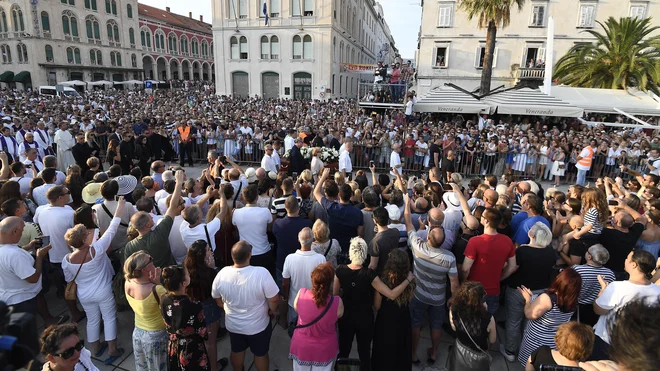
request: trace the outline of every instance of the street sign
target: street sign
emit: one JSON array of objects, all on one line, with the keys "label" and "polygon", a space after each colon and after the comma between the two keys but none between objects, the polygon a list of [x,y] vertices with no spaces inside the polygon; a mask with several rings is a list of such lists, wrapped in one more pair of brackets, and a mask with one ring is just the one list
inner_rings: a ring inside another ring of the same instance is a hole
[{"label": "street sign", "polygon": [[150,81],[146,81],[145,84],[145,88],[148,89],[152,89],[152,82]]}]

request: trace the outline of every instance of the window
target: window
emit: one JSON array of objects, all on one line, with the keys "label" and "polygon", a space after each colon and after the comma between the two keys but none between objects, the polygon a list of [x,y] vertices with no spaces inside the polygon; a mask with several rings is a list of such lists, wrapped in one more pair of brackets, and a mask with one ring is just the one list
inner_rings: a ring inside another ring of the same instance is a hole
[{"label": "window", "polygon": [[65,36],[65,39],[69,40],[73,39],[72,38],[79,42],[79,38],[77,20],[76,16],[70,11],[67,10],[63,12],[62,18],[62,22],[63,32]]},{"label": "window", "polygon": [[108,38],[109,42],[113,45],[121,43],[120,42],[120,38],[118,24],[113,20],[109,20],[107,24],[107,30]]},{"label": "window", "polygon": [[120,52],[113,51],[111,52],[110,53],[110,57],[111,65],[114,66],[122,66],[121,60],[121,56]]},{"label": "window", "polygon": [[132,8],[131,4],[127,4],[126,7],[127,13],[127,17],[129,18],[133,18]]},{"label": "window", "polygon": [[53,49],[51,45],[47,45],[46,44],[45,49],[46,62],[50,62],[50,63],[54,62],[54,60]]},{"label": "window", "polygon": [[302,59],[303,48],[302,45],[302,40],[301,36],[297,35],[296,34],[293,38],[293,59]]},{"label": "window", "polygon": [[532,12],[531,17],[530,26],[536,27],[540,27],[544,26],[545,14],[545,5],[534,5],[532,8]]},{"label": "window", "polygon": [[439,9],[438,27],[451,27],[452,25],[452,20],[453,6],[451,5],[441,5]]},{"label": "window", "polygon": [[199,57],[199,43],[197,39],[192,39],[191,42],[191,51],[193,56],[195,57]]},{"label": "window", "polygon": [[26,45],[20,42],[17,46],[18,63],[28,63],[28,55]]},{"label": "window", "polygon": [[261,59],[263,60],[270,59],[270,43],[268,37],[264,35],[264,36],[261,37],[261,42],[260,40],[261,46]]},{"label": "window", "polygon": [[116,16],[117,14],[117,4],[115,0],[112,0],[111,2],[112,14]]},{"label": "window", "polygon": [[580,6],[580,10],[578,24],[578,28],[593,28],[594,24],[596,5],[594,4],[585,4]]},{"label": "window", "polygon": [[188,39],[184,36],[182,36],[180,40],[180,52],[184,55],[189,55]]},{"label": "window", "polygon": [[67,5],[67,4],[73,6],[75,6],[75,0],[61,0],[61,3]]},{"label": "window", "polygon": [[135,46],[135,37],[134,30],[133,28],[129,28],[129,42],[132,48],[136,47]]},{"label": "window", "polygon": [[8,24],[7,19],[7,15],[4,9],[0,8],[0,33],[4,33],[9,32]]},{"label": "window", "polygon": [[248,58],[248,44],[247,39],[245,36],[241,36],[239,41],[240,43],[240,59],[245,60],[249,59]]},{"label": "window", "polygon": [[81,64],[81,61],[80,48],[69,47],[66,49],[67,55],[67,62],[70,64]]},{"label": "window", "polygon": [[154,44],[156,51],[160,52],[164,51],[165,47],[165,39],[164,34],[161,30],[155,32],[155,42]]},{"label": "window", "polygon": [[137,66],[137,59],[136,54],[131,54],[131,66],[134,68],[138,67]]},{"label": "window", "polygon": [[172,33],[170,33],[168,37],[168,44],[169,52],[176,55],[178,47],[177,49],[177,47],[178,41],[176,35]]},{"label": "window", "polygon": [[312,43],[312,39],[310,35],[305,35],[303,38],[303,59],[312,59],[313,57]]},{"label": "window", "polygon": [[239,9],[238,10],[238,18],[243,19],[247,18],[248,16],[248,7],[247,0],[237,0]]},{"label": "window", "polygon": [[333,37],[332,50],[332,58],[333,62],[336,62],[336,37]]},{"label": "window", "polygon": [[87,16],[85,20],[87,37],[88,38],[88,42],[93,43],[100,43],[101,36],[100,35],[100,28],[99,23],[95,16]]},{"label": "window", "polygon": [[303,0],[304,2],[304,16],[313,16],[314,12],[314,0]]},{"label": "window", "polygon": [[13,27],[15,32],[24,32],[25,30],[24,20],[22,11],[18,5],[14,4],[11,9],[12,18],[13,22]]},{"label": "window", "polygon": [[90,63],[93,65],[102,65],[102,54],[100,50],[96,49],[91,49],[90,52]]},{"label": "window", "polygon": [[[296,17],[301,15],[300,2],[300,0],[291,0],[292,4],[292,8],[291,6],[292,12],[292,16]],[[343,7],[342,8],[343,10]]]},{"label": "window", "polygon": [[1,45],[0,46],[0,51],[2,55],[2,63],[5,64],[11,64],[12,62],[11,55],[11,51],[9,45],[5,44]]},{"label": "window", "polygon": [[142,29],[141,30],[141,44],[143,48],[151,49],[152,46],[151,41],[151,34],[148,28],[144,28]]},{"label": "window", "polygon": [[646,5],[642,4],[631,4],[630,9],[630,17],[633,18],[644,19],[645,17],[646,9]]},{"label": "window", "polygon": [[525,49],[523,55],[524,59],[523,59],[521,67],[526,68],[543,68],[544,63],[543,62],[545,58],[545,48],[542,47],[542,44],[529,44]]},{"label": "window", "polygon": [[[485,57],[485,43],[483,43],[478,46],[476,50],[475,60],[475,64],[473,65],[477,68],[483,68]],[[496,46],[493,53],[492,61],[493,60],[492,64],[492,68],[495,68],[497,64],[498,50]]]},{"label": "window", "polygon": [[268,9],[270,13],[270,17],[272,18],[276,18],[280,16],[279,4],[280,0],[268,0],[270,1],[270,5]]},{"label": "window", "polygon": [[201,54],[202,58],[208,58],[209,54],[208,53],[208,44],[206,40],[205,39],[202,43],[201,48]]},{"label": "window", "polygon": [[84,3],[84,5],[86,9],[90,9],[94,11],[97,11],[97,0],[85,0]]},{"label": "window", "polygon": [[[50,33],[50,27],[49,16],[47,12],[46,11],[42,11],[41,14],[41,26],[44,33]],[[0,25],[0,32],[2,32],[1,27]]]},{"label": "window", "polygon": [[231,59],[239,59],[240,54],[239,51],[239,46],[238,39],[234,36],[232,36],[230,40],[230,53]]},{"label": "window", "polygon": [[435,51],[434,62],[433,67],[448,68],[448,58],[449,44],[436,44]]},{"label": "window", "polygon": [[279,40],[277,36],[271,36],[270,43],[270,47],[271,49],[270,54],[270,58],[274,60],[280,59],[279,58]]}]

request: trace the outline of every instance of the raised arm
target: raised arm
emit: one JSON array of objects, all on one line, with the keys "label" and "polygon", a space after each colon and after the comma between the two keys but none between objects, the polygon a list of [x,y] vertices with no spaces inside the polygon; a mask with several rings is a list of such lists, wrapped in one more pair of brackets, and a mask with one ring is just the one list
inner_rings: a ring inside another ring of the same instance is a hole
[{"label": "raised arm", "polygon": [[167,210],[165,215],[170,217],[173,219],[179,214],[178,210],[178,206],[181,199],[181,192],[183,184],[184,173],[181,169],[175,172],[175,179],[176,181],[175,188],[172,194],[172,197],[170,201],[170,205]]},{"label": "raised arm", "polygon": [[126,202],[123,196],[119,196],[116,210],[108,228],[102,235],[99,239],[92,244],[96,249],[102,252],[109,252],[109,250],[112,240],[114,237],[121,222],[121,218],[124,213]]},{"label": "raised arm", "polygon": [[315,200],[320,203],[323,197],[322,190],[322,186],[327,178],[329,173],[329,169],[325,168],[321,170],[321,175],[316,185],[315,184],[314,192],[313,192]]},{"label": "raised arm", "polygon": [[1,180],[5,180],[9,179],[11,174],[10,167],[7,154],[5,151],[1,151],[0,154],[0,160],[2,164],[2,168],[0,172],[0,178]]},{"label": "raised arm", "polygon": [[460,204],[461,206],[464,217],[469,219],[473,219],[477,222],[479,222],[472,214],[472,212],[466,199],[462,192],[461,192],[459,187],[456,183],[450,182],[449,184],[452,188],[452,189],[459,199]]}]

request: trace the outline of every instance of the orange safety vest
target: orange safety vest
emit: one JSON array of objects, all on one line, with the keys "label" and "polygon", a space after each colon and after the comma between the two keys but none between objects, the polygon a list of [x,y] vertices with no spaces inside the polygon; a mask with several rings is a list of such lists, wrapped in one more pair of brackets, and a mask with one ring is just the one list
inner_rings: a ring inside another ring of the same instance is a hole
[{"label": "orange safety vest", "polygon": [[189,141],[190,133],[190,127],[188,126],[184,126],[183,128],[181,127],[177,128],[177,129],[179,133],[179,142],[184,143]]},{"label": "orange safety vest", "polygon": [[591,166],[594,154],[594,151],[592,147],[590,146],[586,147],[586,148],[589,152],[587,156],[583,158],[578,161],[578,164],[586,167],[590,167]]}]

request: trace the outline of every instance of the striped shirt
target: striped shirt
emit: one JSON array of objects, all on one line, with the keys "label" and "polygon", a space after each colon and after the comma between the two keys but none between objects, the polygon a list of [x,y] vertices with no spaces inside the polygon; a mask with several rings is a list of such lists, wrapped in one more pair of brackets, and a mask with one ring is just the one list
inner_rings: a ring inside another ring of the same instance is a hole
[{"label": "striped shirt", "polygon": [[445,303],[445,297],[447,280],[447,276],[456,277],[458,274],[455,256],[450,251],[439,248],[434,248],[429,246],[426,240],[423,240],[418,236],[416,231],[408,231],[408,240],[412,250],[414,265],[414,272],[416,283],[414,294],[415,298],[428,305],[435,306],[443,306]]},{"label": "striped shirt", "polygon": [[[292,195],[288,194],[290,195],[285,195],[279,198],[273,199],[270,206],[271,214],[276,214],[278,219],[279,218],[283,218],[287,216],[287,212],[285,208],[285,203],[287,198]],[[302,201],[303,200],[299,197],[297,197],[297,198],[299,205]]]},{"label": "striped shirt", "polygon": [[601,267],[596,267],[585,264],[583,265],[574,265],[572,268],[582,277],[582,284],[580,294],[578,300],[578,304],[591,305],[595,301],[601,289],[597,276],[602,275],[607,283],[615,282],[615,275],[609,268]]},{"label": "striped shirt", "polygon": [[589,231],[589,233],[598,235],[602,234],[603,226],[599,218],[599,213],[597,209],[592,207],[588,209],[584,217],[584,225],[592,225],[592,227]]}]

